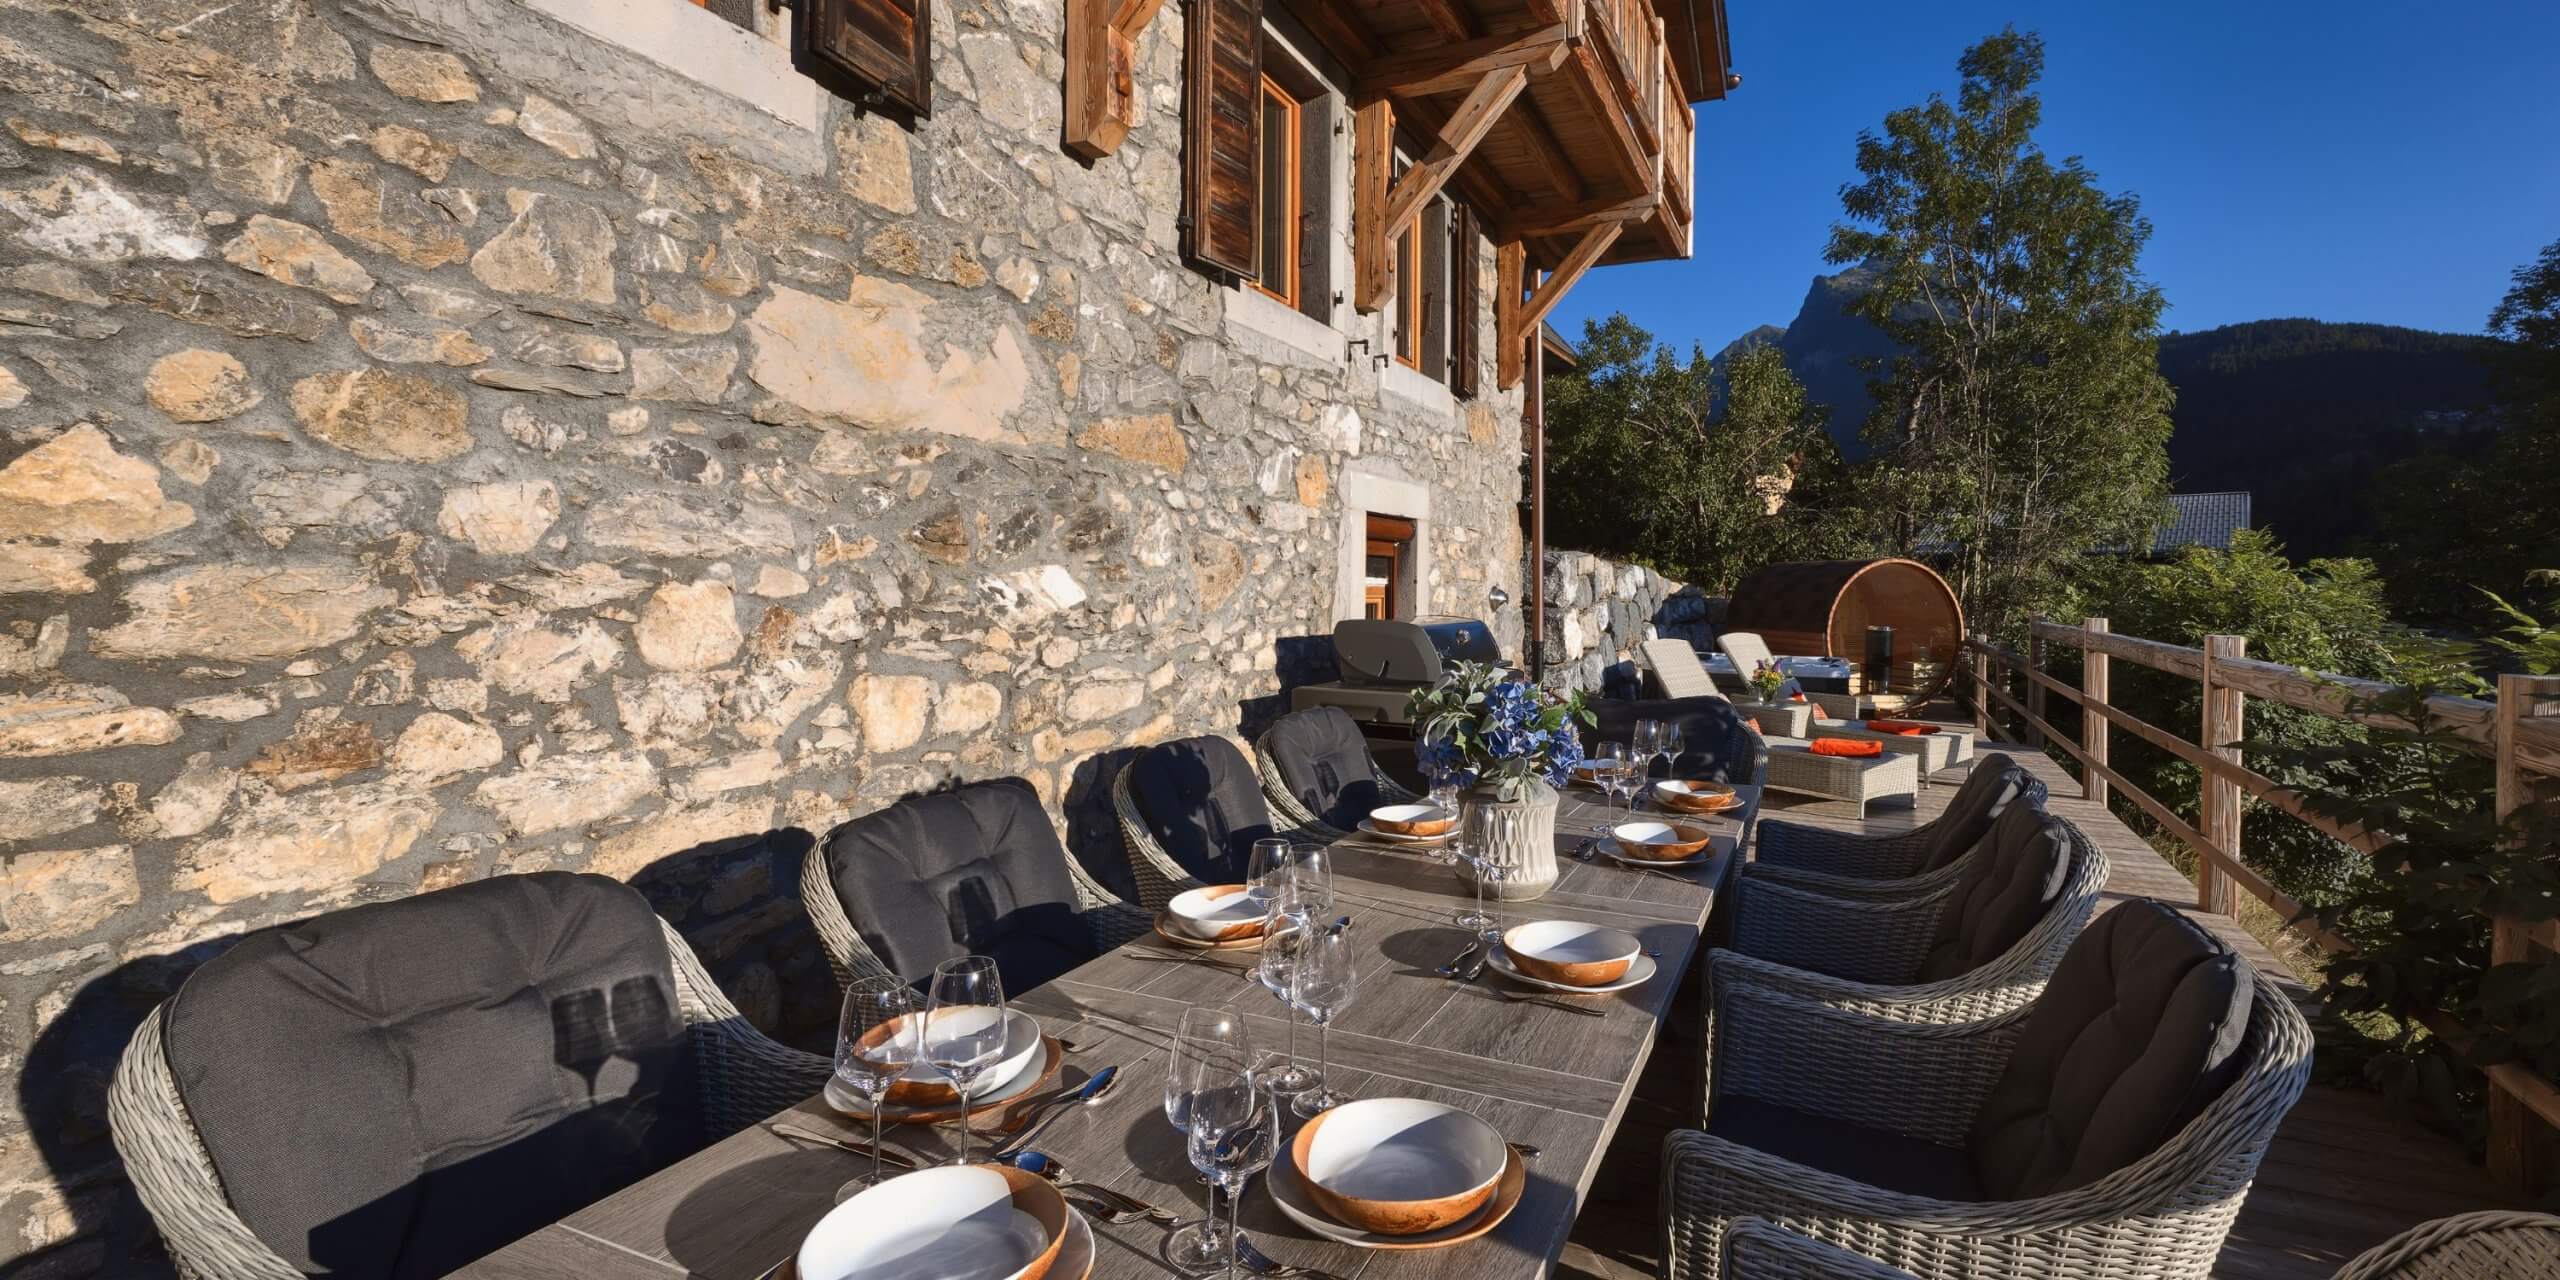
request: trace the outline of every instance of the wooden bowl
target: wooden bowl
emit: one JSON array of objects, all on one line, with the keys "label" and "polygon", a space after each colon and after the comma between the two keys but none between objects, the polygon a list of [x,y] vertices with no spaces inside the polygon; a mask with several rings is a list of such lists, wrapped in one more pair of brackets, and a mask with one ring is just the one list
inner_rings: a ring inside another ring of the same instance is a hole
[{"label": "wooden bowl", "polygon": [[1622,979],[1642,950],[1641,940],[1626,931],[1578,921],[1543,919],[1512,927],[1501,936],[1505,952],[1522,974],[1549,982],[1572,986],[1602,986]]},{"label": "wooden bowl", "polygon": [[1446,834],[1456,823],[1457,817],[1444,808],[1428,804],[1400,804],[1386,806],[1370,811],[1369,820],[1380,831],[1388,834],[1416,837],[1432,837]]},{"label": "wooden bowl", "polygon": [[1657,801],[1676,811],[1699,814],[1710,814],[1737,806],[1741,801],[1731,785],[1710,781],[1669,779],[1654,783],[1654,795]]},{"label": "wooden bowl", "polygon": [[[1025,1011],[1005,1010],[1007,1040],[1003,1056],[981,1076],[976,1091],[982,1097],[995,1091],[1035,1063],[1042,1049],[1042,1028],[1038,1020]],[[884,1093],[886,1105],[897,1108],[919,1108],[958,1104],[960,1096],[956,1088],[919,1054],[915,1062]],[[900,1033],[919,1034],[918,1030],[907,1028],[907,1017],[873,1027],[862,1039],[866,1045]],[[943,1016],[978,1017],[992,1016],[994,1010],[950,1009]],[[910,1015],[920,1029],[926,1014]]]},{"label": "wooden bowl", "polygon": [[1167,905],[1165,917],[1171,927],[1189,938],[1204,942],[1222,942],[1258,936],[1264,931],[1266,915],[1263,901],[1243,885],[1218,885],[1192,889],[1176,895]]},{"label": "wooden bowl", "polygon": [[1044,1178],[1007,1166],[977,1164],[915,1171],[872,1186],[829,1212],[803,1241],[794,1259],[803,1280],[867,1280],[912,1276],[926,1263],[934,1274],[985,1276],[990,1280],[1044,1280],[1057,1260],[1068,1233],[1068,1207],[1059,1190]]},{"label": "wooden bowl", "polygon": [[1290,1157],[1310,1199],[1323,1213],[1358,1229],[1389,1235],[1414,1235],[1443,1229],[1477,1211],[1491,1198],[1508,1162],[1508,1149],[1499,1132],[1482,1120],[1444,1104],[1409,1098],[1375,1098],[1345,1104],[1310,1118],[1292,1142]]},{"label": "wooden bowl", "polygon": [[1684,861],[1695,856],[1708,845],[1713,835],[1703,828],[1670,822],[1640,821],[1616,825],[1610,835],[1628,858],[1658,861]]}]

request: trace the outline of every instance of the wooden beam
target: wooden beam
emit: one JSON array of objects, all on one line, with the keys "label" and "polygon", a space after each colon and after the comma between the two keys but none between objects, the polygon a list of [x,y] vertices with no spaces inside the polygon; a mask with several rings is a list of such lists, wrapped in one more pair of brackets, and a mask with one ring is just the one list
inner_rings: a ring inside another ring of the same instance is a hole
[{"label": "wooden beam", "polygon": [[1572,23],[1557,23],[1524,32],[1492,36],[1380,56],[1363,67],[1357,77],[1355,99],[1361,101],[1390,96],[1426,96],[1471,87],[1492,72],[1515,66],[1529,66],[1543,73],[1556,68],[1576,34]]},{"label": "wooden beam", "polygon": [[1470,21],[1450,0],[1413,0],[1415,8],[1419,9],[1437,32],[1444,38],[1462,40],[1470,38],[1476,34]]},{"label": "wooden beam", "polygon": [[1164,0],[1067,0],[1063,144],[1071,153],[1091,162],[1115,151],[1134,124],[1136,112],[1135,69],[1137,39],[1162,5]]},{"label": "wooden beam", "polygon": [[1468,157],[1495,122],[1526,85],[1528,73],[1525,67],[1513,65],[1486,73],[1442,128],[1431,150],[1396,182],[1386,200],[1384,234],[1388,240],[1398,239]]},{"label": "wooden beam", "polygon": [[1523,206],[1494,231],[1496,238],[1518,239],[1560,235],[1582,231],[1603,222],[1641,221],[1660,203],[1657,196],[1646,194],[1634,196],[1611,196],[1591,200]]},{"label": "wooden beam", "polygon": [[1497,324],[1497,384],[1502,390],[1518,386],[1525,373],[1526,343],[1520,324],[1527,261],[1525,244],[1515,239],[1498,243],[1496,258],[1495,304]]},{"label": "wooden beam", "polygon": [[1540,172],[1559,199],[1570,202],[1583,200],[1586,193],[1578,171],[1555,135],[1543,111],[1532,98],[1524,97],[1504,118],[1512,131],[1536,159]]},{"label": "wooden beam", "polygon": [[1393,152],[1393,108],[1385,100],[1359,106],[1355,111],[1353,193],[1354,301],[1357,312],[1373,313],[1384,306],[1393,272],[1393,246],[1385,227]]},{"label": "wooden beam", "polygon": [[1603,123],[1615,145],[1601,148],[1626,187],[1630,191],[1653,191],[1658,180],[1654,159],[1634,132],[1590,44],[1576,44],[1564,67],[1565,79],[1581,100],[1585,110]]},{"label": "wooden beam", "polygon": [[1589,228],[1553,273],[1546,278],[1522,307],[1522,329],[1534,336],[1547,315],[1590,266],[1594,264],[1624,230],[1623,222],[1603,222]]},{"label": "wooden beam", "polygon": [[1382,47],[1348,0],[1291,0],[1289,8],[1334,57],[1349,66],[1363,66],[1382,55]]}]

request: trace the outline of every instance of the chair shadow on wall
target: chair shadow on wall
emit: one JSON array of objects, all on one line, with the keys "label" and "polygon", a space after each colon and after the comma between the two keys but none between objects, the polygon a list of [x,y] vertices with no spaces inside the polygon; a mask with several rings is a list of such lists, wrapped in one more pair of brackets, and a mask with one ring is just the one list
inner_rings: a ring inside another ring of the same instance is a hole
[{"label": "chair shadow on wall", "polygon": [[[107,1120],[107,1094],[117,1063],[136,1029],[195,969],[247,936],[246,930],[204,938],[167,953],[136,957],[86,981],[38,1032],[17,1079],[17,1103],[37,1155],[68,1211],[53,1243],[0,1262],[0,1280],[51,1280],[55,1277],[164,1277],[176,1274],[150,1219],[117,1164]],[[817,836],[791,826],[725,837],[665,855],[628,878],[685,937],[722,989],[760,1031],[809,1052],[830,1052],[839,998],[822,949],[798,902],[804,854]],[[23,1214],[29,1191],[7,1196]]]}]

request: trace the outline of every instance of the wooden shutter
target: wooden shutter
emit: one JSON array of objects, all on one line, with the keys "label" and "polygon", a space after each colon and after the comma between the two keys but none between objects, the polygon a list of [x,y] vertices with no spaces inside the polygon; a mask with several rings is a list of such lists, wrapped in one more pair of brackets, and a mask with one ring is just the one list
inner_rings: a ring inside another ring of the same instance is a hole
[{"label": "wooden shutter", "polygon": [[923,118],[931,113],[931,0],[803,0],[802,12],[809,24],[810,51],[821,63],[852,76],[891,105]]},{"label": "wooden shutter", "polygon": [[1257,204],[1261,86],[1261,0],[1186,0],[1185,145],[1185,217],[1183,249],[1194,261],[1247,281],[1258,280],[1259,222]]},{"label": "wooden shutter", "polygon": [[1479,325],[1480,264],[1478,256],[1478,228],[1471,207],[1457,203],[1451,221],[1451,275],[1453,280],[1449,346],[1449,388],[1459,397],[1471,397],[1477,394],[1479,354]]}]

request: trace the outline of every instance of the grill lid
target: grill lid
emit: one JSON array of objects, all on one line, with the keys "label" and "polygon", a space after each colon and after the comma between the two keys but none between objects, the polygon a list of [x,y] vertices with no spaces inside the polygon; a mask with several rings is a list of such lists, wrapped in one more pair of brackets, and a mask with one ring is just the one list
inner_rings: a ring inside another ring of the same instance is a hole
[{"label": "grill lid", "polygon": [[1346,619],[1337,623],[1332,634],[1343,685],[1405,687],[1435,683],[1445,672],[1445,663],[1460,660],[1498,662],[1501,656],[1489,627],[1482,620],[1435,616],[1421,620]]}]

